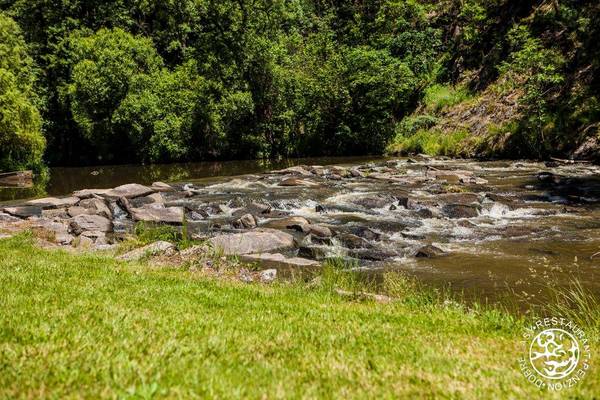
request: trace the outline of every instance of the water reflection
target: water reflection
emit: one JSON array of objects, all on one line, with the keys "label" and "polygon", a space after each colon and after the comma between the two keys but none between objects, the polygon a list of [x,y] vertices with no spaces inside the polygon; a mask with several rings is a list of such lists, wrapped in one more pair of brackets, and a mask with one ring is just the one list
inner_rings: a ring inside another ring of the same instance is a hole
[{"label": "water reflection", "polygon": [[30,188],[0,188],[0,201],[5,202],[47,196],[60,196],[67,195],[76,190],[88,188],[110,188],[120,185],[130,183],[150,184],[155,181],[174,182],[188,181],[210,177],[240,175],[244,174],[261,173],[268,170],[283,168],[302,164],[315,165],[363,162],[379,159],[364,157],[352,157],[336,158],[319,158],[288,159],[280,160],[249,160],[233,161],[186,163],[161,165],[127,165],[84,167],[62,167],[50,168],[48,178],[39,180]]}]

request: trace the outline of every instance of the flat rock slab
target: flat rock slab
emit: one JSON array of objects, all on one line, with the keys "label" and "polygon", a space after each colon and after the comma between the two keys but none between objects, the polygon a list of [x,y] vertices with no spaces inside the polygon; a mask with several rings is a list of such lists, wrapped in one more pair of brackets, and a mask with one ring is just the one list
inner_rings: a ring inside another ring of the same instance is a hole
[{"label": "flat rock slab", "polygon": [[184,211],[182,207],[165,207],[159,204],[151,204],[140,208],[134,208],[130,209],[132,217],[135,221],[151,222],[171,224],[182,224],[184,217]]},{"label": "flat rock slab", "polygon": [[26,205],[30,206],[34,206],[41,207],[44,209],[53,209],[57,208],[70,207],[76,205],[81,200],[77,197],[73,196],[72,197],[60,198],[51,197],[32,200],[27,202]]},{"label": "flat rock slab", "polygon": [[113,229],[112,223],[109,219],[99,215],[93,215],[81,214],[83,215],[78,215],[72,218],[70,222],[70,227],[72,231],[76,234],[80,234],[85,231],[109,232]]},{"label": "flat rock slab", "polygon": [[287,267],[307,267],[318,266],[321,264],[314,260],[297,257],[288,258],[283,255],[279,253],[272,254],[269,253],[265,254],[256,254],[244,255],[240,258],[246,262],[267,262],[270,264],[275,264]]},{"label": "flat rock slab", "polygon": [[3,209],[4,212],[11,215],[22,218],[26,218],[34,216],[41,217],[42,215],[43,208],[38,206],[19,206],[15,207],[7,207]]},{"label": "flat rock slab", "polygon": [[105,194],[105,193],[109,191],[109,189],[85,189],[73,192],[73,196],[77,197],[81,199],[87,199],[96,196],[101,196]]},{"label": "flat rock slab", "polygon": [[241,255],[263,253],[267,253],[279,250],[288,249],[294,247],[294,240],[293,236],[287,233],[271,229],[260,229],[242,233],[220,235],[212,238],[208,241],[213,248],[221,250],[226,255]]},{"label": "flat rock slab", "polygon": [[136,261],[148,256],[153,256],[161,254],[171,255],[175,250],[175,245],[169,242],[163,241],[159,241],[137,249],[135,249],[116,258],[120,260],[129,261]]},{"label": "flat rock slab", "polygon": [[159,182],[154,182],[151,186],[151,188],[157,192],[171,192],[175,191],[175,188],[163,182]]},{"label": "flat rock slab", "polygon": [[117,188],[107,190],[105,193],[101,194],[101,196],[114,200],[118,199],[122,197],[129,199],[139,197],[146,196],[151,194],[155,192],[155,190],[147,186],[142,185],[133,183],[115,187]]}]

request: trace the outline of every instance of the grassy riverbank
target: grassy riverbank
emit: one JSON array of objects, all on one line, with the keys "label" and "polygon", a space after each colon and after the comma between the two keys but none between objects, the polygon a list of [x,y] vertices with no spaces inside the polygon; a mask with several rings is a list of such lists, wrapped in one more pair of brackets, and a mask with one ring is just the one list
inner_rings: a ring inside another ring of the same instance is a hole
[{"label": "grassy riverbank", "polygon": [[[392,291],[400,300],[387,304],[338,296],[331,288],[332,273],[323,275],[321,285],[288,284],[254,285],[209,278],[185,269],[156,269],[143,264],[124,264],[106,256],[80,255],[37,249],[26,234],[14,238],[0,241],[0,369],[0,398],[78,397],[185,398],[368,398],[415,397],[468,398],[536,398],[544,394],[523,379],[517,366],[521,351],[519,340],[524,321],[495,310],[475,311],[416,290],[400,281],[391,282]],[[600,392],[598,375],[594,370],[568,395],[589,398]]]}]

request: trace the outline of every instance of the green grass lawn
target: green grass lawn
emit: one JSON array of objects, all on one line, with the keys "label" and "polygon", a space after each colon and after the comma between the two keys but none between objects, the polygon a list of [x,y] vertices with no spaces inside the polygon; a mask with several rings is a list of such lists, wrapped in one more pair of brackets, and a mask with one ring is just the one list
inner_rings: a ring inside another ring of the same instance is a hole
[{"label": "green grass lawn", "polygon": [[[204,277],[181,269],[157,270],[142,264],[125,264],[100,255],[74,255],[35,248],[25,234],[0,242],[0,398],[379,398],[537,398],[550,396],[529,384],[519,372],[520,338],[523,321],[497,311],[468,311],[463,307],[407,298],[388,304],[342,298],[323,286],[311,289],[302,284],[251,285]],[[583,383],[554,397],[592,398],[600,392],[600,378],[593,368]],[[600,357],[596,343],[593,352]]]}]

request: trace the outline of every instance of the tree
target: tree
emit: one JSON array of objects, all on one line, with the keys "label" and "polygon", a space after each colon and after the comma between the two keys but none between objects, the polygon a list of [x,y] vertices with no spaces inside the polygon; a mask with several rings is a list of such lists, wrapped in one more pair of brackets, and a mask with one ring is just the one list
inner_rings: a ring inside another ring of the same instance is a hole
[{"label": "tree", "polygon": [[39,170],[42,166],[42,158],[45,146],[45,140],[41,130],[42,123],[38,107],[41,102],[34,90],[36,80],[33,62],[27,51],[27,47],[23,39],[18,25],[11,19],[0,12],[0,170],[29,169]]}]

